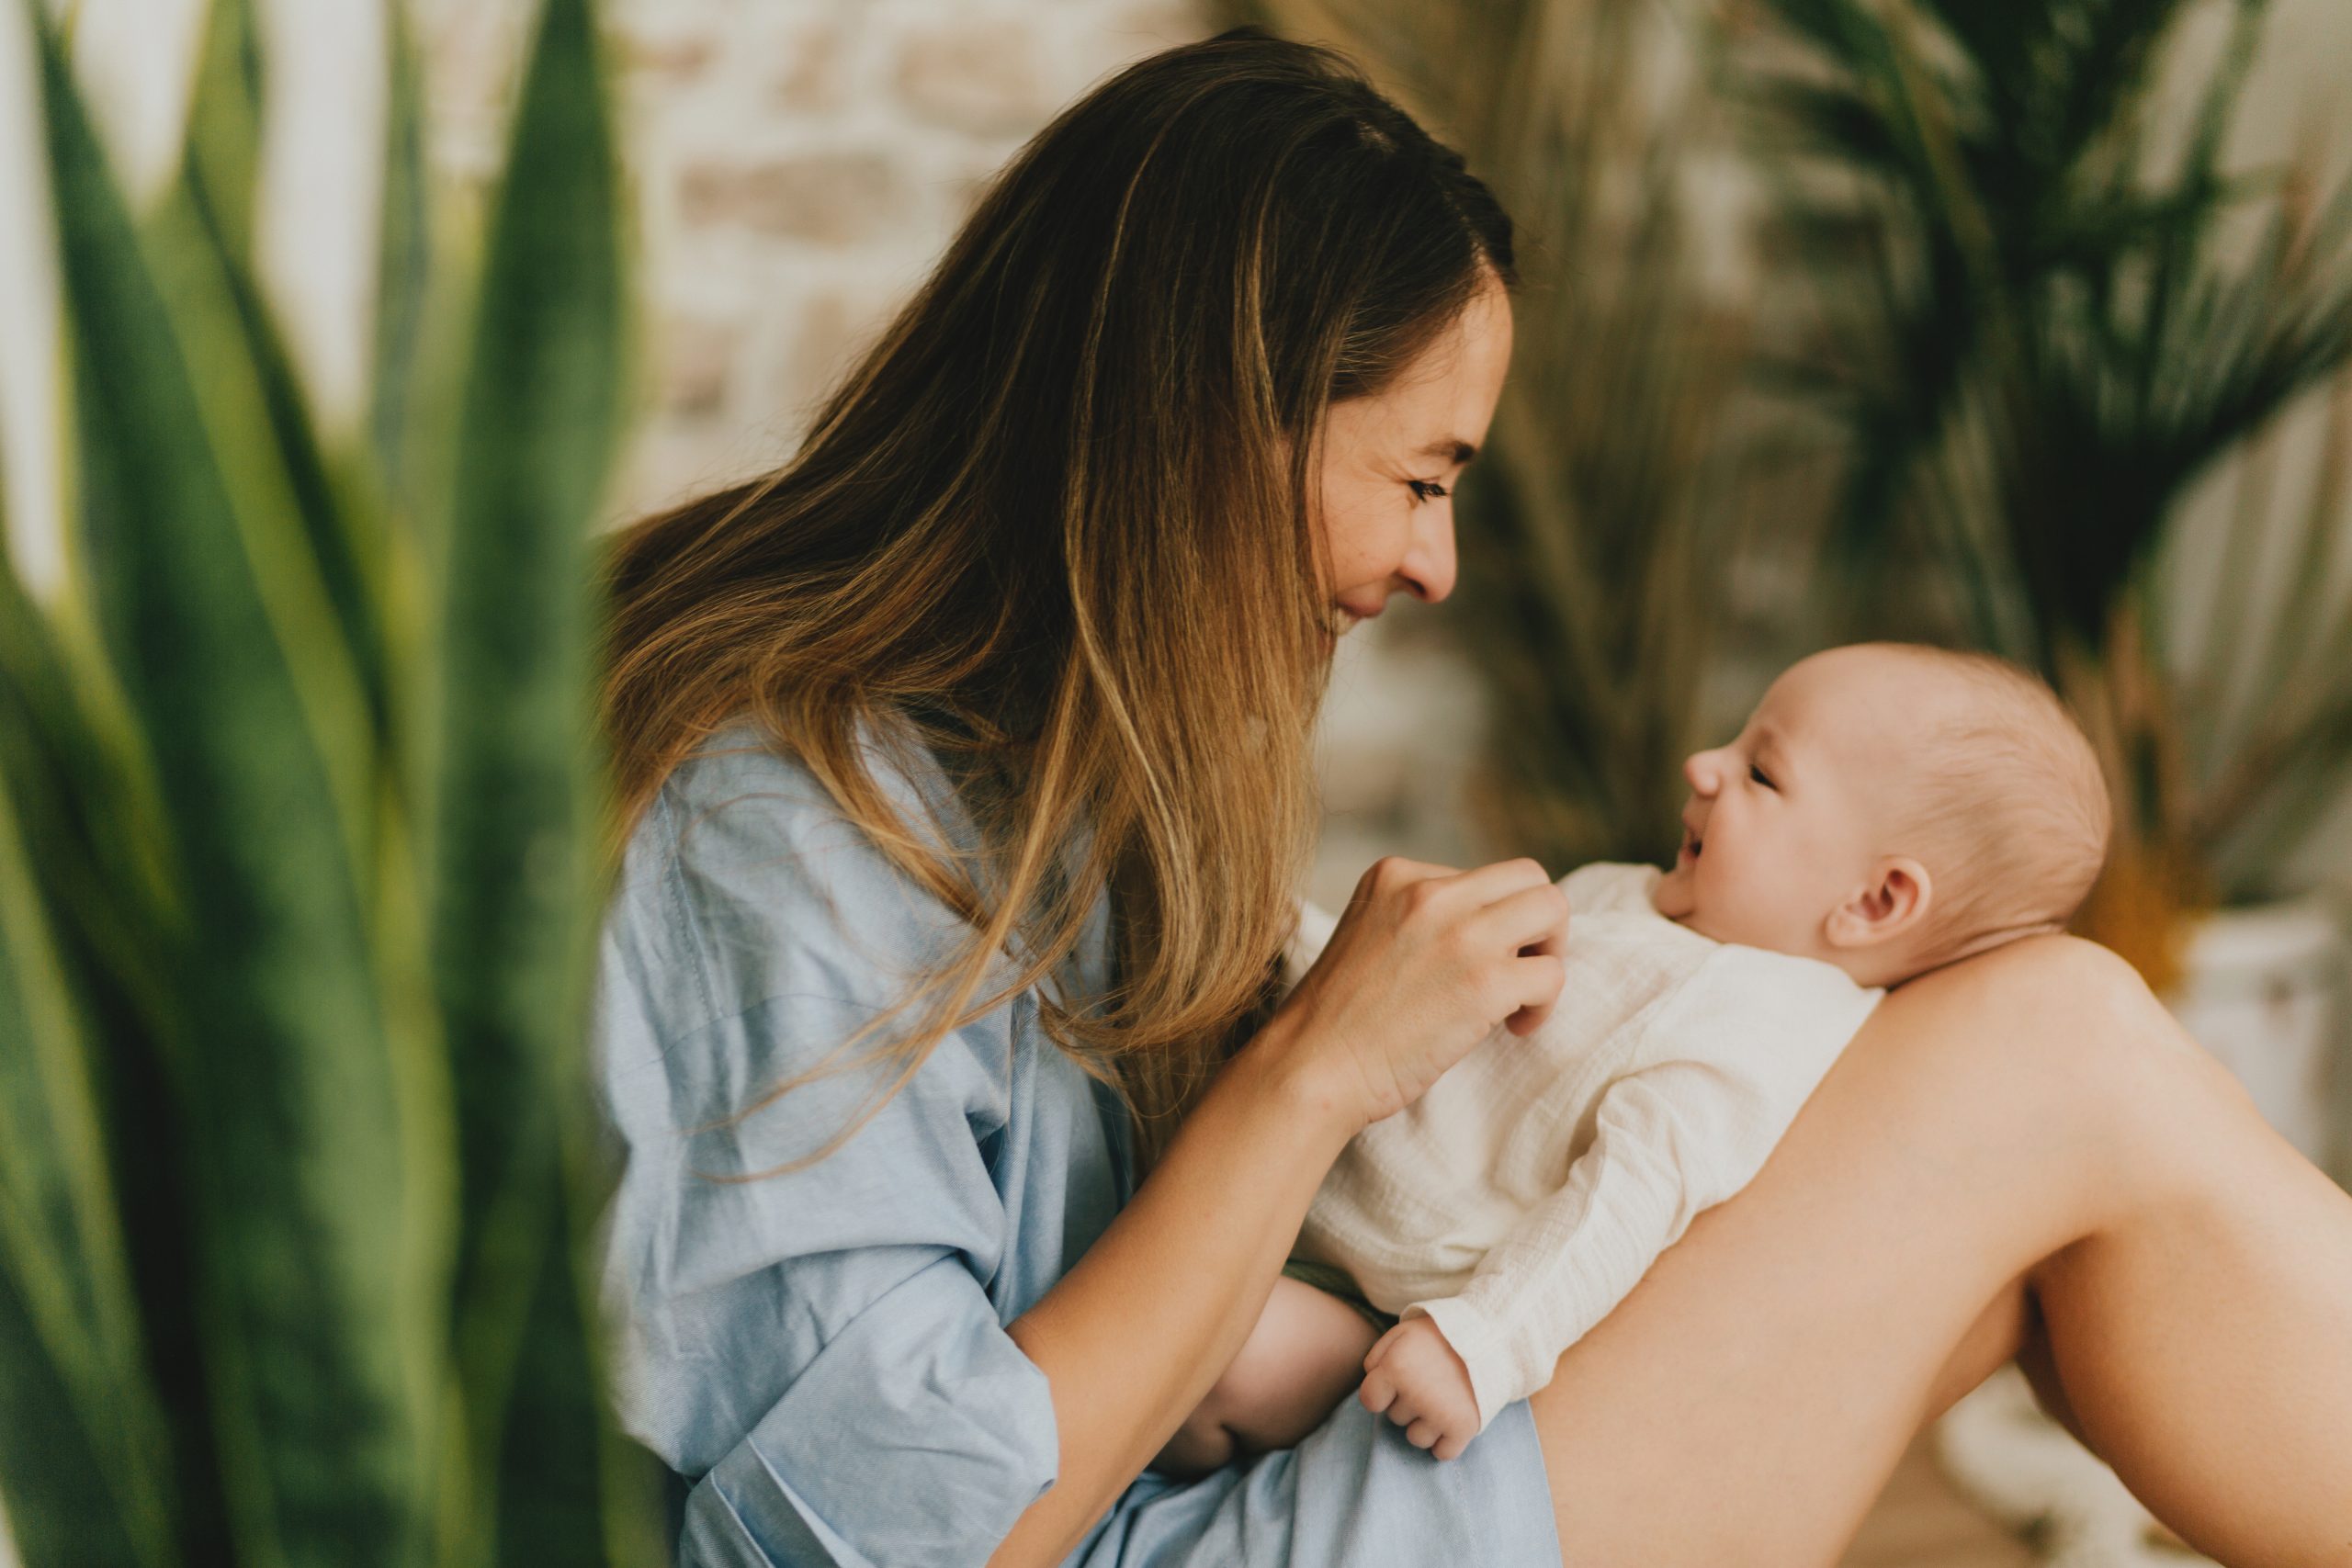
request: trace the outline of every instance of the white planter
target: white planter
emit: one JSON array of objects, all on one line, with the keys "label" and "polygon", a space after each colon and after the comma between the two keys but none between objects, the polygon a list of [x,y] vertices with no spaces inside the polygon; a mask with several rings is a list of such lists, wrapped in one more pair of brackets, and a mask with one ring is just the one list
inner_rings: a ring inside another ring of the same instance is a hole
[{"label": "white planter", "polygon": [[2235,1074],[2274,1127],[2324,1168],[2346,1150],[2339,1121],[2344,1069],[2339,1066],[2347,976],[2352,964],[2342,923],[2328,898],[2316,895],[2267,905],[2225,909],[2200,919],[2184,952],[2184,975],[2166,1001],[2188,1032]]}]

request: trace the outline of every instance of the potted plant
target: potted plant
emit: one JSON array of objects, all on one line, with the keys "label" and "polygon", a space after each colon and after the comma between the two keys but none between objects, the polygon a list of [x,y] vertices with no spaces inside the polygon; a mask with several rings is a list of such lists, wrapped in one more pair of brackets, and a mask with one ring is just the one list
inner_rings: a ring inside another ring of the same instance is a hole
[{"label": "potted plant", "polygon": [[[2329,585],[2345,524],[2346,400],[2339,389],[2312,502],[2298,516],[2264,506],[2253,472],[2199,600],[2177,578],[2204,536],[2184,514],[2202,482],[2340,379],[2352,355],[2352,188],[2319,200],[2305,169],[2231,173],[2222,156],[2265,17],[2263,0],[2233,0],[2227,40],[2202,64],[2184,55],[2181,0],[1761,0],[1770,24],[1749,37],[1745,80],[1782,135],[1768,156],[1773,217],[1811,298],[1806,335],[1788,347],[1781,368],[1844,433],[1846,457],[1824,552],[1872,630],[1935,615],[1961,636],[2039,668],[2073,704],[2103,753],[2117,807],[2113,854],[2079,926],[2134,961],[2316,1158],[2327,1108],[2316,1077],[2331,1040],[2325,1003],[2341,965],[2333,920],[2323,906],[2233,913],[2295,889],[2287,861],[2352,776],[2352,610]],[[1958,591],[1936,605],[1891,567],[1907,560]],[[2256,565],[2266,546],[2292,558],[2282,592]],[[2165,108],[2185,84],[2187,115]]]},{"label": "potted plant", "polygon": [[586,946],[597,907],[590,526],[624,403],[619,192],[596,40],[585,0],[548,0],[518,96],[504,177],[487,210],[478,269],[429,276],[416,67],[390,7],[392,88],[374,405],[356,432],[322,429],[307,406],[250,257],[263,43],[244,4],[214,0],[186,156],[156,201],[134,212],[93,135],[51,6],[17,5],[0,26],[29,29],[58,253],[71,418],[64,581],[29,586],[0,559],[0,1493],[27,1561],[41,1563],[658,1562],[644,1459],[616,1434],[598,1392],[593,1290],[578,1258],[597,1198],[581,1063]]}]

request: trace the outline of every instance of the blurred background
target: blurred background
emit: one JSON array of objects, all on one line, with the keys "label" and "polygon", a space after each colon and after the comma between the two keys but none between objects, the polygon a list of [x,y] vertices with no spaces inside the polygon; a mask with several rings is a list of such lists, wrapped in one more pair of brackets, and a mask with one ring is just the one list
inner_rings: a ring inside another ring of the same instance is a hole
[{"label": "blurred background", "polygon": [[[591,521],[605,525],[783,461],[833,379],[925,272],[989,175],[1062,104],[1136,57],[1245,21],[1343,48],[1494,182],[1522,228],[1517,361],[1490,447],[1463,488],[1461,591],[1444,606],[1402,603],[1344,640],[1323,733],[1326,830],[1310,892],[1330,905],[1384,852],[1461,864],[1532,852],[1559,874],[1585,860],[1670,857],[1686,751],[1726,737],[1774,672],[1812,649],[1875,635],[1991,647],[2043,671],[2081,713],[2107,762],[2120,807],[2117,853],[2083,927],[2132,958],[2296,1143],[2343,1178],[2352,1165],[2344,910],[2352,882],[2352,11],[2335,0],[609,0],[598,9],[634,299],[616,329],[637,372]],[[169,204],[209,52],[250,62],[251,270],[323,444],[381,426],[385,284],[404,134],[440,225],[427,250],[491,246],[538,7],[523,0],[413,0],[404,12],[415,114],[404,118],[380,0],[255,0],[241,45],[200,0],[81,0],[64,48],[131,207]],[[1914,1452],[1849,1561],[1890,1564],[2175,1562],[2119,1486],[2001,1384],[1976,1396]],[[0,483],[15,571],[39,600],[70,579],[74,443],[57,367],[65,336],[30,42],[11,22],[0,33]]]}]

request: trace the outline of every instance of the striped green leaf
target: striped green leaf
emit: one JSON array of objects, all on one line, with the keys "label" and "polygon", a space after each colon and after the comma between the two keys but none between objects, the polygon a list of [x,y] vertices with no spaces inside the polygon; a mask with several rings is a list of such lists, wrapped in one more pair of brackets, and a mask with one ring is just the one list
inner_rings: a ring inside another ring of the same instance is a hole
[{"label": "striped green leaf", "polygon": [[[591,534],[624,413],[625,331],[618,182],[600,51],[585,0],[548,0],[515,106],[506,171],[490,213],[439,565],[432,903],[437,988],[458,1078],[466,1241],[456,1303],[459,1366],[475,1458],[517,1451],[504,1434],[522,1356],[533,1417],[525,1447],[549,1438],[538,1418],[555,1385],[569,1380],[568,1419],[594,1423],[590,1363],[526,1328],[556,1260],[547,1255],[560,1209],[558,1146],[578,1077],[587,917],[598,902],[590,874],[593,795]],[[533,1510],[538,1531],[570,1514],[533,1507],[543,1473],[525,1469],[513,1477],[527,1493],[499,1499],[498,1517]],[[537,1536],[500,1544],[520,1559],[559,1554]],[[595,1522],[580,1520],[584,1551]]]},{"label": "striped green leaf", "polygon": [[367,700],[310,536],[264,381],[238,324],[234,282],[208,244],[187,181],[174,188],[156,221],[171,243],[160,278],[106,169],[51,30],[40,24],[43,121],[56,201],[78,438],[80,531],[94,622],[152,756],[190,918],[177,942],[175,1054],[164,1064],[167,1090],[182,1121],[185,1199],[210,1420],[237,1556],[246,1562],[408,1562],[421,1555],[438,1361],[446,1174],[431,1167],[431,1075],[385,1026],[366,919],[374,784]]},{"label": "striped green leaf", "polygon": [[250,263],[254,245],[254,214],[258,188],[264,75],[263,42],[251,0],[208,0],[205,28],[200,40],[197,92],[190,105],[186,150],[187,164],[200,174],[217,210],[219,230],[240,263]]},{"label": "striped green leaf", "polygon": [[[8,1416],[0,1425],[0,1483],[12,1502],[8,1522],[23,1561],[48,1568],[146,1568],[173,1560],[157,1551],[143,1550],[144,1539],[108,1485],[109,1455],[86,1428],[87,1404],[52,1355],[42,1335],[40,1313],[28,1304],[13,1259],[0,1259],[0,1406]],[[0,1049],[17,1046],[9,1022],[0,1020]]]},{"label": "striped green leaf", "polygon": [[18,802],[26,793],[50,806],[38,820],[67,857],[80,844],[54,802],[60,786],[51,737],[62,728],[61,664],[36,612],[4,569],[0,570],[0,1488],[21,1500],[16,1531],[37,1562],[166,1562],[169,1559],[168,1456],[144,1361],[142,1334],[110,1170],[88,1010],[75,994],[47,895],[58,880],[37,874]]},{"label": "striped green leaf", "polygon": [[373,381],[368,415],[368,436],[387,491],[400,502],[410,498],[414,439],[412,419],[424,341],[432,254],[424,143],[424,131],[421,66],[403,6],[386,7],[388,97],[373,345]]}]

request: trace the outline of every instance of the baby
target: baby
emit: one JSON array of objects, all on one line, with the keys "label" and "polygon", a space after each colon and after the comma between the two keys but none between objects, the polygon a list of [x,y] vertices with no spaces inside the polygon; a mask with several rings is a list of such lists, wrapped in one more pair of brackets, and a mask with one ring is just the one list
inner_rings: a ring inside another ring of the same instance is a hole
[{"label": "baby", "polygon": [[[1406,1111],[1363,1131],[1332,1168],[1307,1213],[1292,1273],[1363,1298],[1355,1307],[1284,1277],[1236,1361],[1155,1462],[1183,1473],[1300,1439],[1362,1375],[1361,1400],[1441,1459],[1453,1459],[1500,1408],[1547,1383],[1558,1357],[1609,1313],[1699,1213],[1740,1190],[1889,986],[2022,935],[2061,929],[2088,891],[2107,850],[2109,798],[2090,745],[2047,685],[2004,660],[1909,645],[1868,643],[1815,654],[1780,676],[1734,741],[1688,759],[1684,841],[1671,869],[1596,863],[1563,879],[1573,912],[1566,979],[1553,1017],[1524,1041],[1498,1029]],[[1334,919],[1308,905],[1286,959],[1293,985],[1329,937]]]}]

